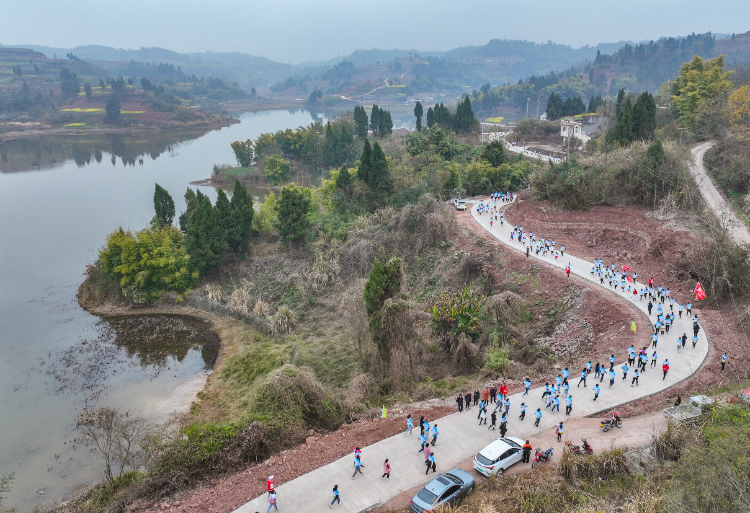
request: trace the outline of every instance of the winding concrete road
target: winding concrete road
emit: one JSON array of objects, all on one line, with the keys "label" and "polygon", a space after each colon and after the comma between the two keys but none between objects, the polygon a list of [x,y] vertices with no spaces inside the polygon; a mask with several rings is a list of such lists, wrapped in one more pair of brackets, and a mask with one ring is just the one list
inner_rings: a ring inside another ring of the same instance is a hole
[{"label": "winding concrete road", "polygon": [[[414,436],[401,434],[363,448],[364,474],[353,479],[353,456],[345,457],[277,487],[279,511],[314,513],[328,511],[332,497],[331,489],[338,484],[342,503],[333,507],[343,512],[363,512],[387,502],[400,493],[427,483],[435,474],[425,475],[424,456],[418,453],[418,427]],[[573,408],[571,417],[584,417],[656,394],[689,378],[700,366],[708,354],[708,343],[704,329],[700,329],[698,347],[692,350],[690,342],[682,352],[676,350],[677,334],[692,333],[692,322],[685,316],[673,325],[671,333],[661,338],[658,347],[658,364],[642,373],[639,386],[631,387],[630,379],[622,382],[620,366],[627,360],[627,354],[618,354],[615,369],[618,375],[611,389],[607,380],[600,384],[602,391],[597,402],[593,401],[593,375],[588,382],[592,387],[582,388],[572,387]],[[444,472],[469,459],[498,436],[498,432],[477,424],[478,408],[471,408],[436,420],[440,434],[434,450],[438,470]],[[552,413],[544,408],[541,388],[534,388],[525,396],[519,393],[510,396],[511,407],[509,415],[508,435],[527,439],[567,418],[564,413]],[[529,256],[564,273],[564,266],[570,262],[573,275],[590,282],[591,286],[602,287],[590,273],[591,263],[568,254],[557,261],[552,257]],[[509,242],[513,222],[511,214],[502,228],[497,222],[491,229],[487,213],[481,217],[473,207],[471,215],[482,229],[486,230],[501,243],[518,251],[526,252],[521,244]],[[256,513],[268,508],[267,495],[262,495],[236,509],[234,513]],[[393,468],[390,480],[381,479],[381,464],[388,457]],[[646,301],[634,303],[649,326],[655,319],[647,319]],[[661,364],[667,358],[672,365],[666,378],[662,379]],[[650,346],[651,330],[642,330],[642,346]],[[534,412],[539,407],[543,413],[539,428],[534,426]],[[525,421],[518,420],[521,402],[528,404]],[[633,302],[626,294],[604,287],[623,301]],[[566,436],[575,441],[577,434],[566,429]],[[633,319],[620,319],[629,330]],[[579,376],[571,373],[571,383],[577,383]],[[540,233],[541,236],[554,237],[554,233]],[[628,432],[626,418],[622,433]],[[616,438],[619,430],[614,430],[611,437]],[[617,265],[629,262],[613,262]],[[594,425],[599,421],[591,418]]]},{"label": "winding concrete road", "polygon": [[742,245],[750,244],[750,232],[746,224],[740,220],[734,212],[730,204],[718,190],[709,176],[703,163],[703,159],[706,152],[715,145],[714,140],[694,145],[691,151],[694,161],[689,168],[707,204],[713,211],[735,244]]}]

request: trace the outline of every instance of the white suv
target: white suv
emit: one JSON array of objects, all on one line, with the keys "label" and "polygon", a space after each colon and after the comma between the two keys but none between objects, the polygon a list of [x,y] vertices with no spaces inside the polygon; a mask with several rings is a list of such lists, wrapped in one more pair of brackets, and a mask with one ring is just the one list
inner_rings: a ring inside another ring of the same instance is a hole
[{"label": "white suv", "polygon": [[465,211],[466,209],[466,201],[462,199],[455,199],[454,201],[454,205],[456,209],[457,210],[461,210]]},{"label": "white suv", "polygon": [[499,438],[483,449],[475,456],[473,463],[474,469],[485,476],[496,475],[502,475],[504,470],[516,463],[521,461],[522,457],[522,446],[525,442],[519,438],[511,437],[506,438]]}]

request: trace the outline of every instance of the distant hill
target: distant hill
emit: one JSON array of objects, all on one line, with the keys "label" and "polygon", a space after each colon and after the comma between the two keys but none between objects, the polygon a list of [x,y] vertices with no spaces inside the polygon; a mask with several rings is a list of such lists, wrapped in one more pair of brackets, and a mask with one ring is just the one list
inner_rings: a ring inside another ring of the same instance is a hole
[{"label": "distant hill", "polygon": [[724,55],[729,66],[750,61],[750,32],[720,38],[710,33],[694,34],[680,38],[671,37],[634,45],[625,44],[609,55],[603,53],[599,55],[583,70],[590,83],[594,85],[598,94],[614,96],[620,88],[635,92],[649,91],[655,92],[663,83],[676,77],[682,65],[696,55],[706,59]]}]

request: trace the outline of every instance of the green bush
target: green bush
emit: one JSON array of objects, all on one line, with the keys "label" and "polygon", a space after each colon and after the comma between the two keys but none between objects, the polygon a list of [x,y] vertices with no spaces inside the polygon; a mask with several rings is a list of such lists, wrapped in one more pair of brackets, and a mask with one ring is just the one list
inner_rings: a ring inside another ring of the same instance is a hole
[{"label": "green bush", "polygon": [[183,236],[179,230],[171,226],[156,229],[145,229],[134,234],[120,228],[108,236],[105,248],[99,252],[104,272],[119,280],[124,294],[135,303],[142,303],[154,300],[166,291],[184,292],[195,285],[199,273],[193,269],[190,259],[183,245]]},{"label": "green bush", "polygon": [[487,349],[485,363],[486,367],[501,374],[504,374],[510,362],[508,348],[500,348],[492,347]]},{"label": "green bush", "polygon": [[271,184],[275,185],[279,185],[288,181],[290,176],[290,163],[279,155],[269,155],[266,159],[265,167],[264,170],[267,177]]}]

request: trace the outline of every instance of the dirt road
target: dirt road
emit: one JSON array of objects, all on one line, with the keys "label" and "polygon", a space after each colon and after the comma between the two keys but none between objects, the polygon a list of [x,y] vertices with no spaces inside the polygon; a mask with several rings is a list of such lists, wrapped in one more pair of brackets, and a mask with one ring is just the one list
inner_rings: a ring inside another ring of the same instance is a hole
[{"label": "dirt road", "polygon": [[739,245],[750,244],[750,232],[745,224],[736,216],[728,202],[718,190],[708,175],[703,162],[704,154],[716,143],[712,141],[708,141],[694,146],[691,150],[694,160],[693,164],[690,166],[690,170],[707,204],[714,212],[734,242]]}]

